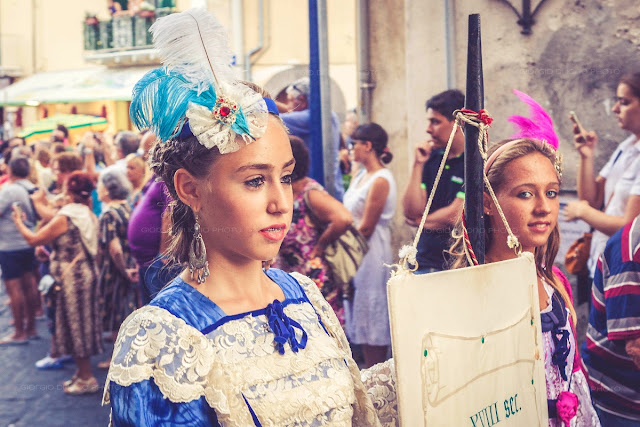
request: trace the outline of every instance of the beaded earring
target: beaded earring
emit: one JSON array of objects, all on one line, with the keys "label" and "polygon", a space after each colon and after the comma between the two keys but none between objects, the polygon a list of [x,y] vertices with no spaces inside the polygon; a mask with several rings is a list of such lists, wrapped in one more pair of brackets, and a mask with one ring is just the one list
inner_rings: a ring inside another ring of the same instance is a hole
[{"label": "beaded earring", "polygon": [[197,284],[202,284],[210,274],[208,266],[208,262],[206,256],[206,249],[198,220],[199,218],[198,213],[194,213],[195,217],[194,234],[189,253],[189,270],[192,281],[194,277],[195,272]]}]

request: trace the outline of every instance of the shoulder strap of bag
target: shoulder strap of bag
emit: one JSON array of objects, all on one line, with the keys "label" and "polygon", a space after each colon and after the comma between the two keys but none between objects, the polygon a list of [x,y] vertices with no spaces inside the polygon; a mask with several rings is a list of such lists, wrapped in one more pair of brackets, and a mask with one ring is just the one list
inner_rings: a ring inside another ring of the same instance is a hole
[{"label": "shoulder strap of bag", "polygon": [[326,223],[323,222],[318,218],[313,209],[309,199],[309,192],[314,188],[304,191],[303,199],[306,209],[307,214],[316,227],[320,230],[326,229]]}]

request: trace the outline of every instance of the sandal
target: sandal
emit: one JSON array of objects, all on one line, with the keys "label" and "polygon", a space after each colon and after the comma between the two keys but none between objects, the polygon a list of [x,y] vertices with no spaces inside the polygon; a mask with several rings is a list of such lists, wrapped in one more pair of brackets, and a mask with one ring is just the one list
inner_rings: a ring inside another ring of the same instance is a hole
[{"label": "sandal", "polygon": [[76,372],[74,374],[71,379],[64,381],[62,384],[64,388],[71,386],[75,381],[79,379],[79,378]]},{"label": "sandal", "polygon": [[24,338],[25,339],[16,339],[12,334],[0,339],[0,346],[20,346],[25,345],[29,343],[28,339]]},{"label": "sandal", "polygon": [[70,385],[64,387],[64,392],[68,394],[74,395],[78,395],[94,393],[98,392],[100,387],[99,386],[96,377],[92,377],[86,380],[78,378]]}]

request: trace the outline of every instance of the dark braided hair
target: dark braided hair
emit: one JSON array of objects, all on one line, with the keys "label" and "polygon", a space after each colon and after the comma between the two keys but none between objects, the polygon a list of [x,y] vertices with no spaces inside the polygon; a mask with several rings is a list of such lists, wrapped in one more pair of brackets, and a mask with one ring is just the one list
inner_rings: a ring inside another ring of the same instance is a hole
[{"label": "dark braided hair", "polygon": [[175,172],[183,168],[196,178],[204,178],[209,172],[211,166],[216,160],[220,154],[217,148],[208,149],[200,143],[194,135],[183,140],[172,140],[155,144],[150,153],[150,167],[153,172],[164,181],[171,197],[172,201],[169,206],[169,210],[171,217],[171,225],[169,233],[171,241],[166,254],[174,261],[181,264],[187,262],[190,247],[193,236],[195,223],[195,215],[191,208],[179,199],[174,183]]}]

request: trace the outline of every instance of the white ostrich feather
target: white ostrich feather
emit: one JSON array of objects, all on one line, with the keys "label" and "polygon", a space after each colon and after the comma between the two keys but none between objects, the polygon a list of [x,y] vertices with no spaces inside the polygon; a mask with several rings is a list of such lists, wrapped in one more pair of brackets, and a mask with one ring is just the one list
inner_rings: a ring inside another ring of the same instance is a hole
[{"label": "white ostrich feather", "polygon": [[154,44],[165,66],[170,70],[182,74],[199,94],[208,89],[211,84],[218,94],[222,83],[233,84],[236,80],[231,64],[233,56],[226,31],[219,21],[211,14],[202,8],[194,8],[182,13],[171,14],[156,21],[150,29],[153,35]]}]

